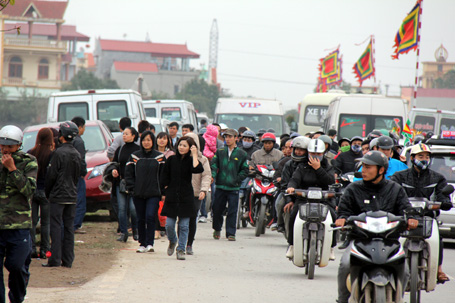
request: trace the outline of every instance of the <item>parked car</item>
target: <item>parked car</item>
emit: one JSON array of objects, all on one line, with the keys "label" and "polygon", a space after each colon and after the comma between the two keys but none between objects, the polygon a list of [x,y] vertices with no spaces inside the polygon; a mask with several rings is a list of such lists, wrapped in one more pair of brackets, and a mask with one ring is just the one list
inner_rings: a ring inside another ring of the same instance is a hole
[{"label": "parked car", "polygon": [[[87,152],[86,154],[87,174],[85,177],[86,187],[87,212],[94,212],[102,209],[106,209],[110,211],[111,219],[113,216],[110,201],[110,193],[102,192],[98,187],[102,181],[102,176],[105,168],[109,162],[107,155],[107,150],[113,140],[113,136],[106,125],[101,121],[98,120],[94,121],[86,121],[86,129],[83,138]],[[23,150],[28,151],[35,145],[36,137],[39,130],[44,127],[48,127],[58,129],[60,123],[45,124],[30,126],[24,129]]]},{"label": "parked car", "polygon": [[147,117],[147,121],[155,127],[155,134],[157,134],[161,132],[168,132],[167,128],[170,122],[169,120],[157,118]]}]

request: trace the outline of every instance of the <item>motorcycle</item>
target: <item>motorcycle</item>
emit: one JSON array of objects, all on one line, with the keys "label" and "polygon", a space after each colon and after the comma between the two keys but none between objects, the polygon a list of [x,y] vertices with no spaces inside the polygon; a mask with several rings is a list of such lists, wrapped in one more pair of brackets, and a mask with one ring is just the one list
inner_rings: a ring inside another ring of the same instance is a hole
[{"label": "motorcycle", "polygon": [[273,220],[272,216],[275,198],[278,192],[278,189],[274,183],[274,176],[275,170],[272,165],[256,165],[254,173],[254,178],[252,181],[253,185],[251,189],[250,199],[250,211],[249,216],[250,224],[255,227],[255,236],[258,237],[265,232],[266,226],[271,224]]},{"label": "motorcycle", "polygon": [[286,193],[285,195],[285,190],[281,189],[280,189],[278,194],[276,198],[275,205],[278,218],[278,222],[283,222],[280,224],[284,224],[285,229],[284,230],[283,234],[286,240],[288,237],[289,233],[288,229],[290,217],[290,212],[285,212],[284,213],[283,208],[285,205],[285,199]]},{"label": "motorcycle", "polygon": [[405,261],[406,263],[405,251],[399,240],[400,233],[406,229],[407,223],[404,217],[395,215],[382,211],[369,211],[356,216],[352,216],[347,219],[345,229],[349,230],[349,236],[353,240],[351,244],[350,257],[350,273],[346,282],[348,290],[352,293],[349,300],[350,303],[359,302],[388,302],[403,303],[404,286],[406,285]]},{"label": "motorcycle", "polygon": [[253,183],[252,184],[253,180],[251,178],[247,177],[242,183],[240,188],[239,195],[239,202],[237,220],[237,229],[239,229],[241,225],[244,228],[246,228],[248,224],[248,220],[249,216],[248,214],[249,196],[248,192],[249,193]]},{"label": "motorcycle", "polygon": [[329,228],[334,221],[327,205],[329,199],[335,198],[337,194],[332,188],[327,191],[315,187],[311,187],[306,190],[295,189],[294,195],[299,196],[307,200],[307,202],[299,205],[299,211],[296,217],[294,227],[294,251],[293,264],[299,267],[305,267],[305,274],[308,275],[308,279],[314,279],[315,266],[324,267],[328,265],[330,256],[333,233],[332,229]]}]

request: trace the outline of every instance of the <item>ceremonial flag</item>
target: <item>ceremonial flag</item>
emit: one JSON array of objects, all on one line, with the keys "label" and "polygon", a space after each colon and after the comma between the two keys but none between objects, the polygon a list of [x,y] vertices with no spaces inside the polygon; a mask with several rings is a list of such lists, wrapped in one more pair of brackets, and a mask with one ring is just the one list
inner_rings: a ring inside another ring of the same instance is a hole
[{"label": "ceremonial flag", "polygon": [[408,143],[412,138],[413,136],[410,126],[411,123],[409,119],[408,119],[406,123],[403,128],[403,130],[401,134],[404,136],[405,140],[404,144]]},{"label": "ceremonial flag", "polygon": [[370,42],[365,50],[357,62],[354,64],[353,69],[360,84],[360,86],[362,86],[362,82],[370,77],[375,75],[375,70],[373,56],[373,37],[372,39],[371,37]]},{"label": "ceremonial flag", "polygon": [[414,7],[404,20],[397,33],[394,46],[395,48],[394,54],[392,55],[392,59],[398,59],[399,54],[405,54],[412,50],[416,50],[418,45],[419,35],[419,25],[421,10],[421,0],[417,0],[416,4]]},{"label": "ceremonial flag", "polygon": [[342,81],[342,69],[341,67],[342,63],[342,59],[339,53],[339,47],[328,55],[320,60],[319,69],[318,86],[317,90],[320,92],[325,92],[329,86],[339,85]]}]

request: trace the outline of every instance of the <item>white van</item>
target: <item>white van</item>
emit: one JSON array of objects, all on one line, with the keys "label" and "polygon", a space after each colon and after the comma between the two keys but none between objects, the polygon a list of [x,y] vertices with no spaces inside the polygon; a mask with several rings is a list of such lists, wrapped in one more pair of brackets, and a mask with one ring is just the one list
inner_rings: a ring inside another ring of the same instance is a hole
[{"label": "white van", "polygon": [[198,124],[196,115],[196,111],[194,106],[191,102],[183,100],[144,100],[143,103],[145,110],[146,116],[152,118],[166,119],[172,122],[177,122],[181,125],[186,124],[191,124],[195,127],[195,131],[198,132]]},{"label": "white van", "polygon": [[120,132],[119,127],[119,120],[123,117],[129,117],[132,121],[132,126],[137,127],[138,123],[146,118],[141,96],[138,92],[131,90],[123,90],[97,90],[71,91],[55,93],[51,94],[48,104],[48,112],[47,119],[48,123],[72,120],[71,119],[76,116],[80,116],[86,120],[99,120],[103,121],[115,137]]},{"label": "white van", "polygon": [[421,108],[413,108],[409,114],[409,118],[411,122],[410,127],[418,132],[426,133],[431,132],[436,135],[440,135],[442,131],[455,131],[455,112],[451,111]]},{"label": "white van", "polygon": [[341,90],[330,90],[325,93],[314,93],[306,95],[303,100],[299,104],[299,112],[298,133],[303,135],[310,132],[314,132],[319,130],[322,128],[330,102],[338,96],[347,94]]},{"label": "white van", "polygon": [[402,99],[385,97],[381,95],[359,94],[352,94],[339,96],[332,100],[329,106],[324,124],[323,130],[326,132],[330,129],[336,129],[338,133],[338,140],[345,137],[350,138],[357,136],[365,137],[374,129],[385,129],[390,131],[396,129],[400,135],[404,124],[407,119],[407,106],[406,101]]},{"label": "white van", "polygon": [[259,129],[266,129],[273,128],[277,135],[290,131],[285,121],[283,107],[281,102],[276,100],[256,99],[244,98],[246,99],[236,98],[220,98],[217,102],[214,121],[217,123],[225,123],[229,128],[238,129],[243,126],[247,127],[256,133],[257,133]]}]

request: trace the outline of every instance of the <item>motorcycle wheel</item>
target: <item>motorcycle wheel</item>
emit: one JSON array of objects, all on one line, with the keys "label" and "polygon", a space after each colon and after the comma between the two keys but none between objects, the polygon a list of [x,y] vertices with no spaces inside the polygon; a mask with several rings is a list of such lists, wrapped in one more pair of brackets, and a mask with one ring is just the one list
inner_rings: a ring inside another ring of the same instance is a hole
[{"label": "motorcycle wheel", "polygon": [[265,228],[265,217],[266,205],[261,204],[260,207],[258,216],[256,221],[255,232],[255,236],[258,237],[261,235],[263,228]]},{"label": "motorcycle wheel", "polygon": [[308,279],[313,279],[314,277],[315,268],[316,256],[316,231],[311,231],[310,241],[308,258],[308,262],[307,266],[308,270]]},{"label": "motorcycle wheel", "polygon": [[419,276],[420,276],[418,267],[419,259],[419,253],[414,251],[411,255],[410,260],[410,272],[411,276],[410,281],[410,302],[413,303],[420,303],[420,297],[419,280]]},{"label": "motorcycle wheel", "polygon": [[243,228],[246,228],[248,224],[247,220],[245,219],[243,219],[241,220],[242,224],[241,224]]}]

